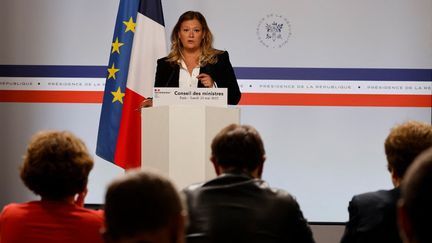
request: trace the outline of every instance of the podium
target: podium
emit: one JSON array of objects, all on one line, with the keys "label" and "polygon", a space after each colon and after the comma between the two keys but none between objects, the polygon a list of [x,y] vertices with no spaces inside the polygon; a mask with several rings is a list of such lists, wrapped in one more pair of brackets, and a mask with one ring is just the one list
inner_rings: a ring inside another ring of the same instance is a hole
[{"label": "podium", "polygon": [[179,190],[193,183],[202,182],[215,177],[215,174],[213,166],[209,159],[211,154],[211,142],[214,137],[221,129],[230,124],[234,123],[238,124],[240,117],[239,108],[234,108],[185,105],[172,105],[147,108],[142,109],[142,168],[148,167],[157,169],[166,175],[174,182]]}]

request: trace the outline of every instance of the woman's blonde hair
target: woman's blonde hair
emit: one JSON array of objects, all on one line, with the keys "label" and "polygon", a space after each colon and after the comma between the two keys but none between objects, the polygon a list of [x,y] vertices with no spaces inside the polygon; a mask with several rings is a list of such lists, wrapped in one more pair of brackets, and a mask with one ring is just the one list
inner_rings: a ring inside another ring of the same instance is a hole
[{"label": "woman's blonde hair", "polygon": [[202,27],[203,38],[201,42],[201,53],[199,62],[201,66],[209,64],[215,64],[217,61],[217,55],[224,52],[213,48],[213,36],[208,26],[204,16],[200,12],[194,11],[187,11],[180,16],[177,22],[172,31],[171,38],[171,50],[167,58],[167,62],[171,63],[177,66],[182,58],[181,52],[183,47],[179,38],[178,34],[180,30],[181,25],[184,21],[193,20],[198,20]]}]

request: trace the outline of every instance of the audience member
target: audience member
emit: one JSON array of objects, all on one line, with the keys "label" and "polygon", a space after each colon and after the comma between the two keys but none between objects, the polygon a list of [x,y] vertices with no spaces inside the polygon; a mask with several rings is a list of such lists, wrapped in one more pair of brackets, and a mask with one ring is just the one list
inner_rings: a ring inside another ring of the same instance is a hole
[{"label": "audience member", "polygon": [[432,226],[430,222],[432,218],[432,147],[419,156],[408,170],[401,186],[401,197],[399,201],[399,205],[398,216],[400,229],[403,240],[406,243],[428,243],[432,242]]},{"label": "audience member", "polygon": [[102,213],[83,208],[84,199],[87,191],[86,187],[89,173],[93,166],[93,160],[82,141],[69,132],[44,131],[34,135],[27,149],[20,172],[21,178],[26,186],[37,195],[41,196],[41,200],[24,203],[13,203],[5,206],[0,215],[0,242],[24,242],[28,243],[41,242],[47,243],[52,242],[72,243],[81,242],[102,242],[100,231],[103,224],[103,218]]},{"label": "audience member", "polygon": [[143,170],[134,170],[127,173],[127,174],[111,183],[107,191],[105,199],[105,227],[104,238],[107,243],[121,242],[136,243],[142,242],[149,243],[180,243],[184,242],[184,233],[185,215],[178,192],[170,181],[164,177],[154,172]]},{"label": "audience member", "polygon": [[432,145],[432,125],[415,121],[408,121],[393,128],[385,141],[385,151],[387,159],[387,166],[390,173],[393,184],[395,188],[390,190],[382,190],[362,194],[354,196],[349,204],[349,220],[346,225],[345,232],[341,240],[342,243],[359,242],[371,243],[394,242],[402,242],[398,232],[396,216],[396,206],[400,193],[399,186],[407,169],[417,155]]},{"label": "audience member", "polygon": [[265,158],[264,145],[258,132],[252,126],[232,124],[221,130],[212,141],[211,150],[212,148],[211,160],[214,166],[217,176],[216,178],[201,184],[192,185],[183,190],[186,198],[188,208],[189,222],[186,233],[186,242],[222,242],[226,243],[233,242],[237,243],[272,242],[314,242],[312,233],[294,197],[283,190],[270,188],[265,181],[261,180]]}]

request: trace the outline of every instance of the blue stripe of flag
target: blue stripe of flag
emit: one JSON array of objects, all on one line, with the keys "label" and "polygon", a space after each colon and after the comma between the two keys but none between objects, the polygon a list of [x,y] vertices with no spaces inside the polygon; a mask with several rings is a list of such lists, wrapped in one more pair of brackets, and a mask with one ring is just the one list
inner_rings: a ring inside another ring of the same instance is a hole
[{"label": "blue stripe of flag", "polygon": [[164,21],[162,7],[160,0],[148,0],[144,1],[141,1],[138,11],[143,15],[149,18],[163,26],[165,26]]},{"label": "blue stripe of flag", "polygon": [[[114,63],[115,68],[120,69],[116,74],[116,79],[111,78],[106,80],[104,95],[101,113],[97,143],[96,154],[102,158],[108,161],[114,162],[114,156],[117,144],[118,133],[120,125],[123,105],[119,102],[112,102],[114,96],[110,93],[115,91],[120,87],[122,93],[125,93],[128,74],[129,64],[132,47],[134,33],[131,31],[126,32],[126,26],[123,21],[128,22],[132,18],[133,22],[136,23],[137,13],[140,2],[140,0],[121,0],[120,3],[112,42],[116,42],[117,37],[119,42],[123,43],[124,45],[120,47],[120,55],[117,52],[111,53],[108,68],[111,68]],[[106,75],[108,75],[108,71],[106,69]]]}]

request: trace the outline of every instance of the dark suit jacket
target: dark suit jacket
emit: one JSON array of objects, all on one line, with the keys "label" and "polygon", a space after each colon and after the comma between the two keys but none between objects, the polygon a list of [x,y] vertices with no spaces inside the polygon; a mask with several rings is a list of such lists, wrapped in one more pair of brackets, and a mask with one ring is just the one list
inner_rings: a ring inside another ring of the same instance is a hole
[{"label": "dark suit jacket", "polygon": [[276,243],[280,242],[303,243],[310,243],[314,242],[311,231],[295,199],[287,192],[269,187],[264,181],[250,177],[246,174],[236,173],[222,174],[216,178],[205,183],[190,186],[183,190],[187,201],[189,224],[187,228],[186,237],[188,243],[231,243]]},{"label": "dark suit jacket", "polygon": [[[228,104],[234,105],[238,103],[241,97],[240,91],[234,71],[229,60],[229,55],[227,51],[226,51],[219,55],[218,56],[218,62],[215,64],[211,64],[204,66],[200,68],[200,73],[205,73],[209,74],[216,83],[217,87],[222,88],[227,88],[228,92]],[[179,87],[179,65],[172,65],[166,61],[166,57],[158,60],[155,81],[155,87]],[[204,86],[198,81],[198,88],[204,88]]]},{"label": "dark suit jacket", "polygon": [[341,240],[341,243],[358,243],[362,242],[367,243],[400,243],[402,242],[399,235],[397,226],[396,207],[400,192],[399,188],[391,190],[383,190],[361,194],[353,197],[349,205],[349,221],[346,226],[344,234]]}]

